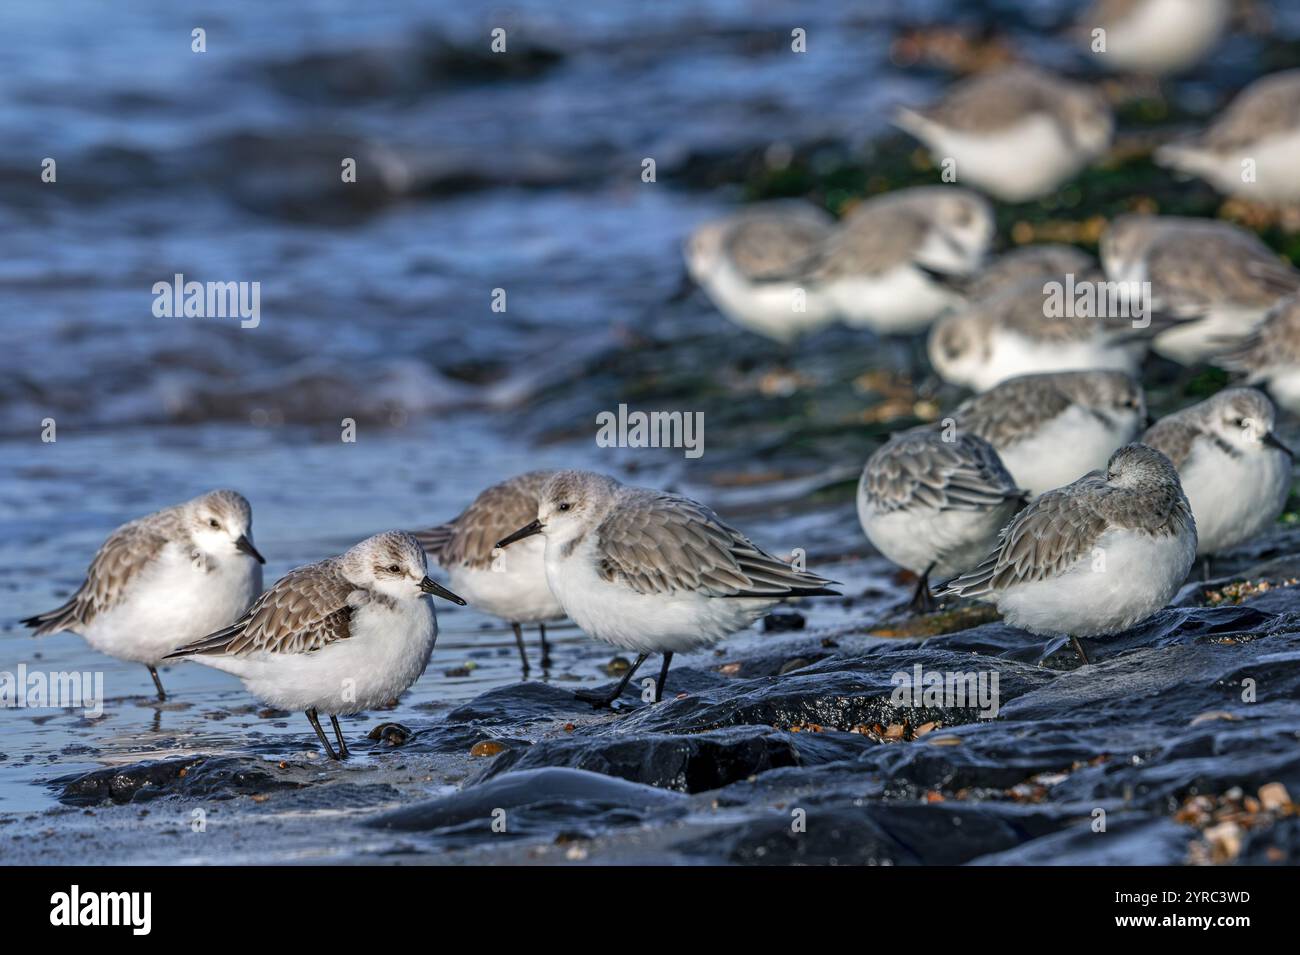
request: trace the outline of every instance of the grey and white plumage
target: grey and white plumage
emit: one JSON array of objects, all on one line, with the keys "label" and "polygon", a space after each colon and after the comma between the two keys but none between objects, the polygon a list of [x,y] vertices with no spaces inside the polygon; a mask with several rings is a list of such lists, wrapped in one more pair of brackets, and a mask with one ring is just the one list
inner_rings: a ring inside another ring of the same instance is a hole
[{"label": "grey and white plumage", "polygon": [[[1135,375],[1148,347],[1147,332],[1137,328],[1134,319],[1108,310],[1095,317],[1049,314],[1049,284],[1066,285],[1068,275],[1049,277],[1041,276],[982,299],[936,322],[928,338],[928,353],[935,372],[946,382],[982,391],[1019,375],[1074,370],[1103,369],[1116,370]],[[1099,283],[1100,274],[1082,274],[1075,281]]]},{"label": "grey and white plumage", "polygon": [[807,283],[832,304],[838,317],[852,327],[867,327],[880,334],[905,334],[925,328],[940,314],[962,301],[949,283],[936,280],[936,276],[959,278],[972,274],[983,262],[996,228],[990,203],[976,193],[956,186],[905,188],[866,200],[852,209],[833,233],[821,245],[808,267]]},{"label": "grey and white plumage", "polygon": [[1093,370],[1026,375],[1008,379],[961,404],[950,417],[956,431],[970,433],[989,441],[1016,484],[1035,495],[1069,483],[1088,472],[1105,466],[1112,452],[1136,438],[1146,419],[1145,399],[1140,383],[1121,371]]},{"label": "grey and white plumage", "polygon": [[914,603],[921,609],[929,603],[928,579],[948,580],[970,569],[988,550],[1001,527],[1024,504],[1025,492],[1016,484],[990,443],[968,431],[949,434],[925,426],[897,434],[868,457],[857,490],[857,513],[867,539],[890,561],[913,572],[920,577]]},{"label": "grey and white plumage", "polygon": [[[1230,18],[1231,8],[1229,0],[1099,0],[1089,7],[1077,23],[1080,42],[1091,51],[1100,66],[1115,72],[1157,76],[1180,72],[1199,62],[1220,39]],[[1098,38],[1093,33],[1099,29],[1104,31],[1104,48],[1095,49]]]},{"label": "grey and white plumage", "polygon": [[998,295],[1036,280],[1041,282],[1067,274],[1083,275],[1096,271],[1097,264],[1094,258],[1077,247],[1058,243],[1034,243],[1008,251],[993,259],[960,286],[962,292],[970,301],[977,301]]},{"label": "grey and white plumage", "polygon": [[1019,202],[1047,195],[1108,148],[1113,130],[1113,114],[1103,97],[1094,89],[1031,66],[1015,65],[967,79],[954,86],[941,101],[927,108],[899,110],[895,123],[925,143],[936,158],[954,160],[957,183],[973,185],[1003,200]]},{"label": "grey and white plumage", "polygon": [[806,288],[805,278],[809,263],[834,229],[834,219],[821,208],[800,200],[775,200],[746,206],[735,213],[703,224],[694,229],[683,246],[688,274],[727,318],[744,328],[785,344],[834,320],[832,304]]},{"label": "grey and white plumage", "polygon": [[[582,471],[559,471],[546,483],[536,518],[499,542],[505,548],[538,534],[545,536],[545,564],[550,587],[568,616],[590,636],[639,653],[638,666],[650,652],[665,654],[658,690],[660,694],[672,654],[708,646],[749,625],[784,598],[830,594],[825,578],[796,568],[762,550],[703,505],[683,497],[652,489],[627,486],[608,476]],[[591,699],[608,704],[614,696]]]},{"label": "grey and white plumage", "polygon": [[1174,464],[1195,517],[1198,534],[1198,554],[1214,554],[1246,542],[1271,526],[1284,509],[1292,481],[1292,455],[1273,434],[1277,409],[1262,392],[1252,388],[1228,388],[1206,400],[1158,420],[1143,436],[1142,442],[1163,452]]},{"label": "grey and white plumage", "polygon": [[538,625],[541,629],[542,665],[549,663],[544,623],[564,617],[563,609],[551,591],[546,576],[543,538],[530,539],[505,550],[496,547],[497,542],[536,516],[542,489],[555,471],[539,470],[520,474],[485,489],[462,513],[449,522],[413,533],[431,559],[447,572],[450,587],[472,606],[508,621],[514,630],[526,673],[529,668],[520,630],[521,625]]},{"label": "grey and white plumage", "polygon": [[1289,202],[1300,198],[1300,177],[1295,174],[1300,165],[1300,68],[1264,76],[1246,87],[1203,132],[1158,148],[1154,160],[1163,165],[1204,179],[1221,192],[1251,200],[1270,202]]},{"label": "grey and white plumage", "polygon": [[1005,527],[995,548],[974,570],[950,583],[946,593],[993,602],[1009,624],[1042,635],[1090,636],[1118,632],[1140,623],[1167,605],[1185,579],[1196,555],[1196,525],[1173,464],[1162,453],[1140,444],[1129,444],[1114,452],[1105,470],[1091,473],[1068,485],[1040,495]]},{"label": "grey and white plumage", "polygon": [[272,707],[306,711],[330,758],[338,758],[317,723],[318,711],[331,715],[342,756],[348,754],[336,718],[390,702],[411,686],[425,670],[437,636],[436,614],[424,597],[431,593],[464,605],[464,601],[426,576],[426,554],[412,534],[391,530],[365,539],[343,554],[292,570],[266,591],[239,620],[169,654],[234,674],[251,694]]},{"label": "grey and white plumage", "polygon": [[252,543],[252,509],[245,498],[233,490],[216,490],[129,522],[112,533],[97,552],[80,587],[64,605],[22,621],[40,636],[67,630],[81,634],[94,649],[122,660],[142,663],[151,670],[160,699],[165,696],[155,668],[167,654],[190,641],[237,618],[262,589],[262,558]]},{"label": "grey and white plumage", "polygon": [[1231,371],[1244,374],[1248,384],[1265,386],[1273,398],[1284,408],[1294,414],[1300,414],[1300,295],[1292,295],[1277,302],[1249,335],[1227,351],[1212,358],[1213,363]]},{"label": "grey and white plumage", "polygon": [[1300,289],[1300,272],[1270,249],[1257,235],[1234,224],[1212,219],[1134,214],[1122,216],[1111,223],[1101,241],[1102,262],[1109,280],[1130,285],[1150,282],[1151,308],[1178,321],[1153,339],[1154,350],[1185,365],[1207,361],[1234,340],[1244,338],[1278,300]]}]

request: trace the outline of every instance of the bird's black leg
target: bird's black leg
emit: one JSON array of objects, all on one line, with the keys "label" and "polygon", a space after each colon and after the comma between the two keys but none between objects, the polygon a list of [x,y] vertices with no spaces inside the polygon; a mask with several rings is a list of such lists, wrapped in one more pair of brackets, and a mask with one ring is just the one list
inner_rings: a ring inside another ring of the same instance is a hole
[{"label": "bird's black leg", "polygon": [[541,664],[545,669],[551,665],[551,660],[548,642],[546,636],[546,630],[545,623],[539,623],[539,633],[541,648]]},{"label": "bird's black leg", "polygon": [[340,758],[347,758],[350,754],[345,742],[337,716],[330,713],[330,718],[335,735],[337,740]]},{"label": "bird's black leg", "polygon": [[312,708],[305,711],[307,717],[311,723],[320,741],[327,753],[330,759],[337,761],[341,758],[336,753],[324,732],[319,722],[316,709]]},{"label": "bird's black leg", "polygon": [[661,702],[664,688],[670,665],[674,654],[670,651],[663,654],[663,661],[659,677],[656,686],[656,690],[655,703]]},{"label": "bird's black leg", "polygon": [[528,660],[523,638],[521,625],[518,623],[511,623],[515,639],[521,660],[523,673],[526,677],[531,669]]},{"label": "bird's black leg", "polygon": [[635,673],[648,657],[648,653],[641,653],[622,678],[612,693],[599,693],[593,690],[580,690],[575,693],[575,697],[582,701],[590,703],[597,708],[603,708],[611,706],[614,701],[619,698]]},{"label": "bird's black leg", "polygon": [[1077,637],[1071,636],[1071,640],[1075,649],[1084,665],[1090,664],[1090,661]]},{"label": "bird's black leg", "polygon": [[928,613],[934,609],[934,601],[929,587],[928,578],[934,566],[933,561],[920,576],[908,608],[915,613]]},{"label": "bird's black leg", "polygon": [[148,665],[148,669],[157,690],[157,697],[159,701],[166,701],[166,693],[162,685],[156,668],[152,665]]}]

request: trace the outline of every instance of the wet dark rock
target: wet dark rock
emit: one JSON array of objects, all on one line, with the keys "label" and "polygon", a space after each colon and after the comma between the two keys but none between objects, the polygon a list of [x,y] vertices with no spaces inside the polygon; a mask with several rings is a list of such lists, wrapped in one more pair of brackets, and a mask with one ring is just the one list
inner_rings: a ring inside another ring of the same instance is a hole
[{"label": "wet dark rock", "polygon": [[389,747],[395,747],[404,745],[413,737],[413,732],[407,727],[399,723],[389,722],[378,725],[367,733],[367,739],[377,741]]},{"label": "wet dark rock", "polygon": [[769,814],[719,836],[713,835],[676,847],[689,855],[701,855],[732,863],[880,865],[921,864],[958,865],[990,853],[1002,851],[1060,828],[1063,820],[1042,810],[1007,807],[986,808],[980,806],[899,804],[826,805],[791,805],[778,814]]},{"label": "wet dark rock", "polygon": [[145,762],[57,778],[50,784],[61,789],[56,798],[65,804],[82,806],[106,803],[139,803],[170,795],[198,798],[223,799],[241,795],[256,795],[303,786],[303,782],[295,778],[273,775],[264,761],[248,757],[212,757],[200,755],[178,759]]},{"label": "wet dark rock", "polygon": [[802,614],[795,612],[775,612],[767,615],[762,622],[764,632],[786,632],[803,630],[806,624],[806,619]]},{"label": "wet dark rock", "polygon": [[[506,774],[447,796],[382,814],[366,823],[373,828],[414,832],[436,831],[480,838],[485,834],[524,835],[550,831],[562,826],[575,827],[581,835],[605,828],[638,823],[652,815],[671,816],[684,811],[685,798],[676,793],[578,769],[548,768]],[[504,821],[504,830],[494,833],[493,819]]]},{"label": "wet dark rock", "polygon": [[1295,865],[1300,863],[1300,816],[1291,816],[1263,829],[1251,831],[1244,840],[1242,850],[1237,860],[1238,864],[1253,865],[1276,864]]},{"label": "wet dark rock", "polygon": [[418,35],[411,43],[386,49],[374,48],[333,51],[314,51],[292,60],[270,64],[263,69],[274,86],[283,94],[315,103],[356,102],[385,98],[407,101],[437,94],[451,87],[540,76],[563,60],[560,51],[508,30],[506,54],[496,54],[490,49],[485,35],[463,43],[427,34]]},{"label": "wet dark rock", "polygon": [[1063,831],[973,860],[977,865],[1088,865],[1107,866],[1140,864],[1145,866],[1178,865],[1186,862],[1189,846],[1195,837],[1195,831],[1165,818],[1154,818],[1137,814],[1109,814],[1105,832],[1094,831],[1091,821],[1079,823]]},{"label": "wet dark rock", "polygon": [[450,711],[445,718],[450,723],[470,723],[490,726],[520,725],[569,715],[578,708],[570,689],[534,681],[528,681],[495,688]]},{"label": "wet dark rock", "polygon": [[857,734],[782,733],[757,727],[736,727],[724,730],[686,735],[646,733],[610,738],[569,738],[543,741],[525,750],[515,750],[500,755],[482,776],[488,780],[507,770],[515,771],[548,766],[562,766],[593,771],[639,783],[691,793],[713,790],[742,779],[781,767],[814,765],[852,757],[866,747],[878,745]]}]

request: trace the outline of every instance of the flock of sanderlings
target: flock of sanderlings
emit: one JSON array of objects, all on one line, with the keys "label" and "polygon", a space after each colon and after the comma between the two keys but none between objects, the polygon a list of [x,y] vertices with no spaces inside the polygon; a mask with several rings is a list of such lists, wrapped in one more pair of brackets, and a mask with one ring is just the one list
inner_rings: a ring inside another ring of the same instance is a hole
[{"label": "flock of sanderlings", "polygon": [[[1291,487],[1292,455],[1274,436],[1276,408],[1260,384],[1289,412],[1300,413],[1300,273],[1251,232],[1225,221],[1133,214],[1113,220],[1100,242],[1100,263],[1072,245],[1027,245],[989,260],[996,229],[990,199],[1021,202],[1050,194],[1109,148],[1115,128],[1110,107],[1096,87],[1019,64],[959,82],[934,106],[899,111],[896,124],[920,140],[957,183],[901,190],[860,202],[838,221],[811,204],[788,200],[758,203],[696,229],[684,243],[688,272],[723,314],[742,327],[785,343],[835,321],[889,336],[926,334],[933,373],[976,394],[936,422],[895,435],[865,462],[856,505],[866,537],[886,558],[918,575],[915,609],[932,606],[931,578],[949,595],[988,601],[1013,625],[1038,634],[1078,638],[1118,632],[1164,608],[1197,561],[1249,539],[1277,520]],[[612,690],[578,694],[598,707],[612,705],[650,653],[663,655],[654,697],[660,700],[673,655],[711,644],[747,626],[783,599],[835,593],[832,582],[766,553],[701,503],[582,470],[521,474],[488,488],[456,519],[425,531],[379,533],[341,554],[292,571],[264,592],[249,503],[235,491],[216,491],[125,524],[100,547],[80,588],[62,606],[24,621],[39,634],[75,630],[100,652],[148,666],[163,699],[157,665],[178,657],[230,672],[271,707],[304,710],[330,757],[349,755],[337,718],[394,700],[423,674],[438,632],[429,594],[476,607],[510,622],[527,672],[522,626],[538,624],[546,663],[546,622],[568,617],[589,635],[638,655]],[[1157,162],[1255,202],[1300,201],[1300,69],[1263,77],[1241,92],[1205,132],[1158,149]],[[1229,0],[1104,0],[1081,21],[1101,68],[1158,77],[1193,68],[1228,27]],[[1149,350],[1186,365],[1210,363],[1243,375],[1243,382],[1149,426],[1139,370]],[[1050,306],[1052,289],[1104,289],[1082,313]],[[451,590],[429,579],[428,557],[445,571]],[[322,712],[332,719],[337,752],[318,721]]]}]

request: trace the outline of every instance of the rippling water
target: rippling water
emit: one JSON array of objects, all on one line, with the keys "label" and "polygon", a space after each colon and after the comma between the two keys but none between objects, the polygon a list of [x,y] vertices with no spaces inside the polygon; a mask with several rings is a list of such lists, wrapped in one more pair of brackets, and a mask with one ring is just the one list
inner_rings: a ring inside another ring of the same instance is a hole
[{"label": "rippling water", "polygon": [[[175,700],[155,707],[145,670],[98,655],[69,633],[34,642],[15,621],[68,595],[104,536],[124,520],[215,486],[236,486],[251,499],[269,580],[384,527],[428,524],[451,516],[485,484],[532,466],[580,465],[638,472],[645,483],[676,483],[736,512],[769,547],[820,546],[838,553],[857,537],[844,512],[768,511],[783,491],[710,488],[708,457],[691,473],[678,451],[601,457],[590,438],[608,392],[587,397],[581,382],[604,353],[643,336],[731,335],[701,303],[663,308],[680,278],[679,239],[692,224],[737,197],[640,182],[641,158],[654,155],[665,172],[704,156],[824,137],[863,137],[879,127],[878,103],[908,83],[879,76],[888,41],[875,13],[768,3],[692,2],[591,7],[528,2],[501,13],[484,6],[447,3],[106,5],[88,2],[6,4],[0,15],[0,283],[6,307],[0,325],[0,564],[7,609],[0,634],[0,669],[102,670],[108,702],[102,721],[55,709],[6,711],[0,736],[0,808],[19,812],[51,803],[40,782],[69,771],[200,747],[217,751],[266,734],[305,748],[302,719],[264,720],[232,679],[200,667],[172,667],[163,677]],[[440,608],[443,631],[430,671],[402,706],[460,700],[519,677],[513,639],[503,626],[472,611]],[[260,323],[252,329],[226,318],[155,318],[153,285],[179,272],[189,281],[260,282]],[[562,626],[552,680],[600,679],[611,651]],[[485,53],[488,29],[502,25],[521,65],[505,71]],[[792,58],[786,37],[795,12],[820,55]],[[341,156],[358,159],[358,183],[340,183]],[[355,445],[338,440],[343,417],[359,422]],[[190,52],[192,28],[206,29],[207,53]],[[38,179],[44,157],[57,161],[56,183]],[[57,442],[38,440],[45,418],[55,419]],[[839,116],[818,107],[829,100],[856,104]],[[504,314],[489,307],[496,288],[508,295]]]}]

